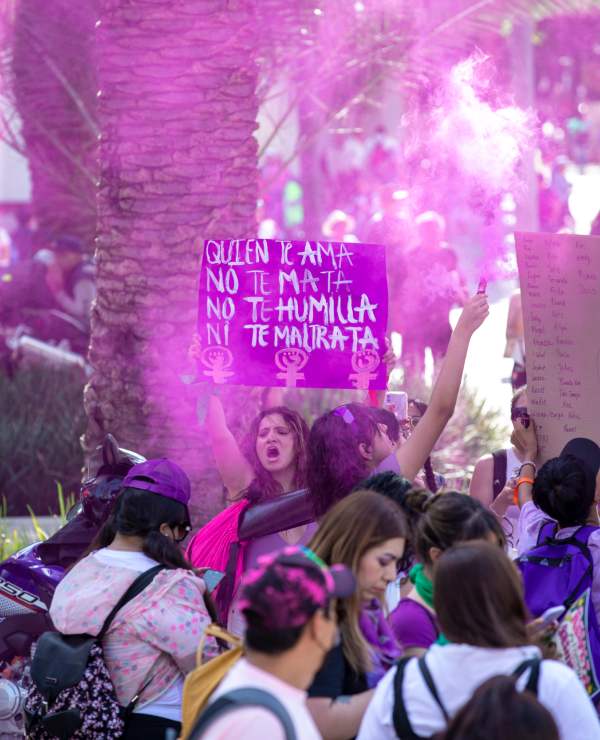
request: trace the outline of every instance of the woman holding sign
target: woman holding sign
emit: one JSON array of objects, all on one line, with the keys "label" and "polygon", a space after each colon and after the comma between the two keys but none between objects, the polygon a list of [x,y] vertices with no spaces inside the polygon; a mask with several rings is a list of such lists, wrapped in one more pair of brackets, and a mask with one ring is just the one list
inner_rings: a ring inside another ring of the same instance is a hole
[{"label": "woman holding sign", "polygon": [[209,403],[206,427],[219,473],[227,490],[229,500],[234,502],[246,498],[253,503],[304,487],[306,478],[308,427],[301,415],[285,406],[279,405],[264,409],[253,421],[242,450],[227,424],[224,409],[219,396],[211,395]]},{"label": "woman holding sign", "polygon": [[425,463],[453,413],[461,383],[465,360],[472,335],[481,325],[489,313],[487,295],[479,293],[468,301],[453,332],[428,408],[409,438],[397,448],[390,439],[386,426],[377,420],[370,409],[359,404],[347,404],[323,415],[313,425],[309,439],[308,483],[317,517],[323,516],[335,503],[343,498],[361,481],[373,473],[389,471],[395,472],[410,480],[414,479]]},{"label": "woman holding sign", "polygon": [[239,532],[240,524],[249,506],[263,501],[275,499],[282,494],[305,487],[308,429],[305,421],[298,413],[284,406],[277,406],[263,410],[255,419],[250,430],[244,451],[238,444],[227,424],[222,404],[218,395],[211,395],[209,402],[207,428],[218,469],[230,498],[234,503],[214,518],[197,533],[188,546],[187,556],[195,567],[212,569],[225,576],[214,594],[222,621],[227,623],[233,632],[242,632],[241,616],[232,605],[241,576],[244,571],[255,564],[260,555],[276,551],[288,545],[306,545],[317,525],[304,525],[291,529],[241,541]]},{"label": "woman holding sign", "polygon": [[525,385],[516,391],[512,399],[510,408],[513,431],[510,446],[485,455],[476,462],[470,486],[469,494],[494,512],[501,522],[509,545],[515,554],[519,547],[518,535],[519,508],[513,503],[513,491],[522,464],[527,458],[526,450],[517,445],[517,435],[519,428],[529,426],[530,420],[528,405],[527,389]]}]

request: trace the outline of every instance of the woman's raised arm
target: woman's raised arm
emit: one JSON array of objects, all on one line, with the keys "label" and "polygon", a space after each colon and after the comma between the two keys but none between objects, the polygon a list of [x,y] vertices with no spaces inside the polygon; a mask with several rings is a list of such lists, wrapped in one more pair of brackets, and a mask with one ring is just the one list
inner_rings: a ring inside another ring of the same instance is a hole
[{"label": "woman's raised arm", "polygon": [[218,396],[211,394],[209,397],[206,424],[212,450],[218,471],[229,494],[229,498],[235,498],[250,485],[254,477],[254,471],[246,458],[227,424],[224,410],[221,400]]},{"label": "woman's raised arm", "polygon": [[437,381],[434,386],[428,408],[412,434],[398,450],[397,455],[402,475],[409,479],[413,479],[424,464],[453,414],[461,384],[467,352],[472,335],[481,325],[490,312],[486,295],[478,293],[468,301],[451,336],[446,355],[443,361]]}]

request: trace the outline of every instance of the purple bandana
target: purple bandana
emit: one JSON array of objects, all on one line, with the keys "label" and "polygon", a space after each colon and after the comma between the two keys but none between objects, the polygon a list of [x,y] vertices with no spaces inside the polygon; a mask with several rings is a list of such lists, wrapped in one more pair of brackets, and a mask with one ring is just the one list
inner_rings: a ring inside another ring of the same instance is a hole
[{"label": "purple bandana", "polygon": [[380,601],[374,600],[362,608],[359,623],[362,632],[369,646],[372,668],[367,674],[367,680],[369,688],[375,687],[385,674],[401,656],[402,650],[398,644],[383,612]]}]

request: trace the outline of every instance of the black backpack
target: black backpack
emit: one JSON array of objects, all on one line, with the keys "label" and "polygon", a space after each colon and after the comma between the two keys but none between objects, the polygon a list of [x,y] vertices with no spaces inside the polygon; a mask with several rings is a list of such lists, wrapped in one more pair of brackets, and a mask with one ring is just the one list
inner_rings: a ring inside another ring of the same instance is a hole
[{"label": "black backpack", "polygon": [[274,696],[268,692],[257,688],[242,688],[227,692],[218,698],[203,711],[193,726],[187,740],[199,740],[211,724],[229,711],[239,708],[253,706],[267,709],[278,718],[284,729],[286,740],[296,740],[296,733],[291,717],[281,702]]},{"label": "black backpack", "polygon": [[[396,674],[394,678],[394,691],[393,724],[397,736],[403,740],[422,740],[425,736],[420,736],[415,733],[409,720],[403,694],[403,683],[406,666],[414,658],[408,657],[400,660],[397,665]],[[518,666],[512,675],[517,679],[529,669],[530,673],[525,689],[537,696],[541,659],[536,657],[525,661]],[[423,655],[418,659],[418,667],[425,683],[433,699],[440,709],[447,725],[451,718],[441,699]]]},{"label": "black backpack", "polygon": [[127,707],[123,708],[118,704],[114,688],[103,656],[102,641],[118,611],[145,589],[165,566],[157,565],[138,576],[108,615],[98,635],[66,635],[56,632],[46,632],[38,639],[31,665],[32,686],[27,697],[25,710],[27,727],[27,737],[33,740],[76,740],[114,740],[123,734],[126,718],[133,709],[145,684]]}]

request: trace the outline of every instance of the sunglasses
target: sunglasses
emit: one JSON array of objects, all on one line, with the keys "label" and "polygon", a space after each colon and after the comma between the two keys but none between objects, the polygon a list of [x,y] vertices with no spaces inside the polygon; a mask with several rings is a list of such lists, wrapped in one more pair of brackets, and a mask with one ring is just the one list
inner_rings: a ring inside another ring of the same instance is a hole
[{"label": "sunglasses", "polygon": [[530,420],[529,412],[527,407],[514,407],[511,412],[511,421],[521,420],[525,428],[529,428]]},{"label": "sunglasses", "polygon": [[[170,526],[174,536],[174,542],[181,543],[188,535],[191,531],[192,527],[188,524],[187,525],[181,524],[174,524]],[[183,535],[177,537],[177,533],[183,530]]]}]

